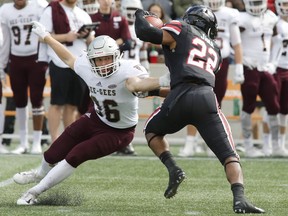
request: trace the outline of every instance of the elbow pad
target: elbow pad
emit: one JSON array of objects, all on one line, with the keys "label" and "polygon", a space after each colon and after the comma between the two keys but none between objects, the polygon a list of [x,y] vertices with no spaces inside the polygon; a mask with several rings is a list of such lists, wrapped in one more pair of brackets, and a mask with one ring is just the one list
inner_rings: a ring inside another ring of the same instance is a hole
[{"label": "elbow pad", "polygon": [[145,14],[145,13],[143,10],[139,9],[135,12],[136,21],[135,19],[135,31],[138,38],[143,41],[150,42],[154,44],[162,44],[163,33],[161,29],[156,28],[150,25],[148,21],[144,18]]}]

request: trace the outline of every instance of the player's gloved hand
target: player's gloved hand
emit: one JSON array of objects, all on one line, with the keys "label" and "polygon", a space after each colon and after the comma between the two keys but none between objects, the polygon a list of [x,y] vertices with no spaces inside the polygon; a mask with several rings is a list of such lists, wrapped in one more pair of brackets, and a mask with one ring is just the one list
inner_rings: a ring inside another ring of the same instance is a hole
[{"label": "player's gloved hand", "polygon": [[159,78],[159,83],[160,87],[169,87],[170,85],[170,73],[169,72],[165,74],[160,77]]},{"label": "player's gloved hand", "polygon": [[241,64],[235,64],[234,76],[233,78],[234,84],[242,84],[244,81],[244,76],[243,65]]},{"label": "player's gloved hand", "polygon": [[268,63],[264,64],[261,64],[257,66],[257,70],[260,72],[267,72],[271,74],[272,76],[275,72],[276,74],[276,66],[272,63]]},{"label": "player's gloved hand", "polygon": [[133,92],[134,95],[139,98],[144,98],[148,97],[148,92]]},{"label": "player's gloved hand", "polygon": [[47,31],[46,30],[45,26],[40,23],[36,21],[32,21],[33,26],[32,27],[32,32],[33,32],[37,35],[38,35],[43,41],[45,37],[51,34]]}]

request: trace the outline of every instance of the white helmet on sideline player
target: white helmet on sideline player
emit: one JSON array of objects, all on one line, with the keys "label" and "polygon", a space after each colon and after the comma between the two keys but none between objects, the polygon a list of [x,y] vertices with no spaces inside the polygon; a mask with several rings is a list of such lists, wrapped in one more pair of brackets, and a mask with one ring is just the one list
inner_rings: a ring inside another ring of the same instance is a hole
[{"label": "white helmet on sideline player", "polygon": [[135,13],[137,9],[143,9],[143,6],[140,0],[122,0],[121,3],[121,11],[122,15],[126,17],[127,21],[130,22],[134,23],[135,21]]},{"label": "white helmet on sideline player", "polygon": [[288,16],[288,0],[275,0],[275,7],[278,15],[283,16]]},{"label": "white helmet on sideline player", "polygon": [[225,0],[205,0],[203,1],[205,5],[210,7],[213,11],[217,11],[218,10],[222,7],[225,6]]},{"label": "white helmet on sideline player", "polygon": [[98,0],[77,0],[77,3],[78,7],[79,7],[84,10],[89,14],[94,14],[98,12],[99,6]]},{"label": "white helmet on sideline player", "polygon": [[248,13],[254,16],[259,16],[264,13],[267,9],[268,5],[267,7],[267,0],[244,0],[245,8]]},{"label": "white helmet on sideline player", "polygon": [[[120,53],[119,47],[114,39],[106,35],[102,35],[97,37],[89,44],[87,55],[92,67],[92,72],[93,72],[101,77],[107,78],[108,77],[115,73],[119,69],[121,56]],[[113,62],[109,64],[101,66],[97,66],[95,63],[95,58],[104,57],[106,56],[112,56],[113,58]]]}]

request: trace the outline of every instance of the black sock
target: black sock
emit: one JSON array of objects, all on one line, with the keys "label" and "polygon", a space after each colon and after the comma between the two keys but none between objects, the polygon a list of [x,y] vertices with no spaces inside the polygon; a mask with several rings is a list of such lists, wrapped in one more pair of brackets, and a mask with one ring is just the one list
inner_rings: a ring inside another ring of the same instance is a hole
[{"label": "black sock", "polygon": [[164,165],[165,165],[168,170],[169,171],[176,166],[176,163],[174,159],[173,158],[172,153],[171,155],[170,151],[166,151],[162,153],[159,157],[159,158]]},{"label": "black sock", "polygon": [[234,199],[237,198],[239,199],[244,198],[244,188],[243,184],[239,183],[235,183],[231,185],[231,189],[233,194]]}]

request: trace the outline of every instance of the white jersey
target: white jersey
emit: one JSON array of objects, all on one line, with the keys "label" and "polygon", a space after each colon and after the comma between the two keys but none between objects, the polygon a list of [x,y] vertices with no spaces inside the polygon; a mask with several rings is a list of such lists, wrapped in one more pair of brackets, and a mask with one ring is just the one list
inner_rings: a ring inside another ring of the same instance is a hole
[{"label": "white jersey", "polygon": [[137,61],[140,62],[140,50],[143,45],[144,42],[137,38],[134,27],[134,23],[133,25],[129,25],[129,29],[131,36],[131,49],[124,52],[123,58],[126,59],[132,59]]},{"label": "white jersey", "polygon": [[[235,40],[239,41],[240,44],[241,40],[230,38],[236,35],[230,32],[234,31],[233,26],[238,26],[239,20],[239,11],[235,9],[223,6],[217,11],[213,11],[217,19],[218,27],[218,32],[217,37],[215,41],[221,50],[221,54],[222,58],[227,58],[230,54],[232,50],[231,49],[231,44],[230,46],[231,41],[235,41]],[[232,45],[237,45],[235,44],[234,44]]]},{"label": "white jersey", "polygon": [[280,19],[277,24],[277,31],[281,36],[283,40],[282,54],[280,58],[278,63],[278,67],[286,69],[288,69],[288,22],[282,19]]},{"label": "white jersey", "polygon": [[32,33],[32,26],[31,21],[38,21],[44,9],[48,4],[48,2],[38,1],[27,1],[27,5],[21,9],[17,9],[14,7],[14,3],[7,3],[2,5],[1,12],[1,21],[4,26],[2,27],[9,29],[9,33],[7,35],[6,31],[3,31],[5,35],[3,35],[5,44],[8,39],[11,43],[10,46],[11,46],[10,50],[12,55],[19,56],[29,56],[37,54],[38,48],[38,36]]},{"label": "white jersey", "polygon": [[269,62],[270,55],[271,49],[271,41],[273,33],[273,29],[278,21],[278,18],[272,11],[268,10],[261,16],[253,16],[246,12],[240,12],[240,19],[239,26],[245,29],[241,34],[242,45],[243,51],[243,61],[245,66],[245,62],[249,62],[250,66],[256,67],[260,65],[263,65]]},{"label": "white jersey", "polygon": [[[83,24],[88,24],[92,23],[91,17],[90,17],[88,13],[76,6],[73,9],[64,5],[60,3],[60,4],[63,8],[66,14],[69,21],[70,29],[72,31],[76,31],[76,32],[80,29]],[[47,7],[44,11],[41,17],[40,22],[41,23],[45,26],[47,31],[53,33],[54,33],[53,27],[52,16],[52,9],[51,7]],[[70,52],[77,56],[87,49],[87,45],[85,40],[83,39],[77,39],[73,41],[73,45],[69,46],[66,46]],[[50,61],[52,60],[55,65],[62,68],[68,68],[68,67],[56,54],[50,46],[48,46],[47,51],[48,56]]]},{"label": "white jersey", "polygon": [[106,124],[112,127],[121,129],[128,128],[134,126],[138,123],[138,98],[131,93],[125,86],[125,82],[127,78],[134,76],[148,77],[148,73],[146,69],[137,62],[132,60],[121,60],[119,70],[111,76],[107,78],[103,78],[92,72],[92,69],[86,53],[77,58],[74,65],[74,69],[77,74],[84,80],[88,87],[90,92],[90,96],[94,103],[94,107],[99,118]]}]

